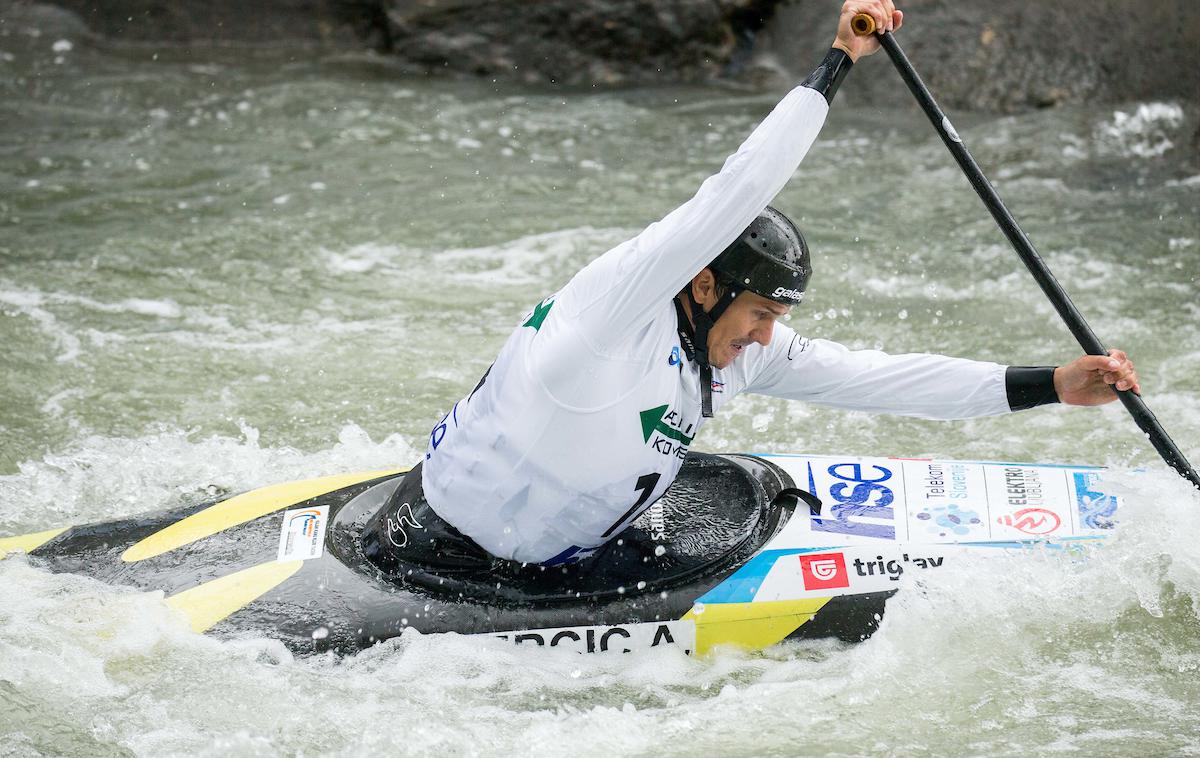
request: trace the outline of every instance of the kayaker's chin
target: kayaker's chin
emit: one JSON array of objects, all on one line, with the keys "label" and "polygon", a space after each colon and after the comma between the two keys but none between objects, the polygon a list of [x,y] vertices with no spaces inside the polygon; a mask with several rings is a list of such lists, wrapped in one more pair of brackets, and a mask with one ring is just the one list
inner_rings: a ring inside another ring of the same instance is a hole
[{"label": "kayaker's chin", "polygon": [[744,352],[745,348],[749,343],[739,342],[735,341],[726,343],[721,350],[715,350],[710,346],[711,365],[715,368],[723,369],[732,364]]}]

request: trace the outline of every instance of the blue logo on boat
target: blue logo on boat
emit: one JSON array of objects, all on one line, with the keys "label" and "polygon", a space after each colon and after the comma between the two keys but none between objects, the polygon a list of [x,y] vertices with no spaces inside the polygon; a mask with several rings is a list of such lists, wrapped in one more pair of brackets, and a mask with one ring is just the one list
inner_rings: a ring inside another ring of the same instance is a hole
[{"label": "blue logo on boat", "polygon": [[680,350],[679,346],[674,346],[672,350],[668,359],[668,365],[673,366],[680,364]]},{"label": "blue logo on boat", "polygon": [[1114,516],[1118,506],[1118,502],[1116,497],[1092,489],[1093,484],[1100,478],[1099,474],[1091,472],[1075,472],[1073,476],[1076,493],[1076,500],[1081,522],[1085,528],[1094,529],[1111,529],[1116,524]]},{"label": "blue logo on boat", "polygon": [[960,508],[957,504],[927,506],[915,514],[916,519],[926,524],[927,531],[936,534],[940,537],[947,537],[952,535],[960,537],[970,534],[972,529],[982,527],[982,520],[979,514],[973,510]]},{"label": "blue logo on boat", "polygon": [[[896,540],[896,530],[894,524],[882,524],[857,520],[861,517],[895,522],[895,515],[893,506],[894,493],[888,486],[881,483],[891,479],[893,470],[879,466],[848,462],[830,465],[826,472],[837,481],[818,497],[823,500],[830,499],[835,502],[826,514],[812,516],[812,528],[817,531],[828,532],[890,540]],[[817,487],[811,462],[809,465],[809,491],[817,495]]]}]

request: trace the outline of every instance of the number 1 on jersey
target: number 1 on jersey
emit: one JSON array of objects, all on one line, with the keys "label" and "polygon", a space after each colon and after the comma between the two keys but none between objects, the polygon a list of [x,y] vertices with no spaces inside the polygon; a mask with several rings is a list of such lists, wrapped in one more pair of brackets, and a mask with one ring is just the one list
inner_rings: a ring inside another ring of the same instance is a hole
[{"label": "number 1 on jersey", "polygon": [[602,538],[607,538],[613,534],[615,530],[635,514],[639,514],[643,506],[647,504],[661,477],[661,473],[656,472],[651,474],[641,475],[635,485],[635,490],[641,492],[640,497],[623,516],[606,531],[602,534]]}]

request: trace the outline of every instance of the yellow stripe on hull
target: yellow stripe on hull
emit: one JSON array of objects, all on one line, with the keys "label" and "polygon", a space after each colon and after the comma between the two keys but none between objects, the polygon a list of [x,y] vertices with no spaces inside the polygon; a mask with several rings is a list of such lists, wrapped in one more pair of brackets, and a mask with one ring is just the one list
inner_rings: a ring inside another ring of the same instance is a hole
[{"label": "yellow stripe on hull", "polygon": [[134,562],[154,557],[233,527],[306,500],[361,482],[387,475],[401,473],[401,469],[338,475],[268,486],[232,497],[172,524],[131,546],[121,555],[124,562]]},{"label": "yellow stripe on hull", "polygon": [[202,633],[288,579],[301,568],[303,560],[275,561],[262,564],[210,581],[167,598],[165,603],[185,614],[193,631]]},{"label": "yellow stripe on hull", "polygon": [[29,534],[5,538],[0,538],[0,559],[4,558],[8,552],[19,551],[29,553],[65,531],[71,527],[65,527]]},{"label": "yellow stripe on hull", "polygon": [[682,618],[696,624],[696,654],[703,655],[715,646],[728,644],[749,649],[763,649],[780,642],[809,620],[828,602],[830,598],[809,598],[799,600],[704,604],[702,612],[690,611]]}]

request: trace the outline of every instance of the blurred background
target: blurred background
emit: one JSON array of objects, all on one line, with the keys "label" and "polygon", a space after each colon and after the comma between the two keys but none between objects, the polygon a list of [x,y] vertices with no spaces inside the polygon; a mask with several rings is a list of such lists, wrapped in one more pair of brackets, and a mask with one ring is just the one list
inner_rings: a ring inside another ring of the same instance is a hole
[{"label": "blurred background", "polygon": [[[194,0],[60,0],[46,4],[5,1],[10,30],[28,18],[56,22],[95,41],[118,45],[187,50],[237,46],[286,48],[301,54],[371,51],[394,61],[402,71],[425,74],[464,74],[530,83],[584,86],[710,81],[716,77],[746,84],[787,83],[807,73],[811,60],[818,60],[831,39],[830,18],[839,5],[819,0],[270,0],[253,3]],[[927,64],[922,75],[947,106],[1010,112],[1063,104],[1110,102],[1136,97],[1196,97],[1200,92],[1200,8],[1188,0],[1097,0],[1083,4],[1029,2],[1025,0],[914,0],[901,6],[913,19],[903,36],[906,52]],[[855,87],[849,99],[893,105],[907,103],[907,94],[890,81]]]}]

